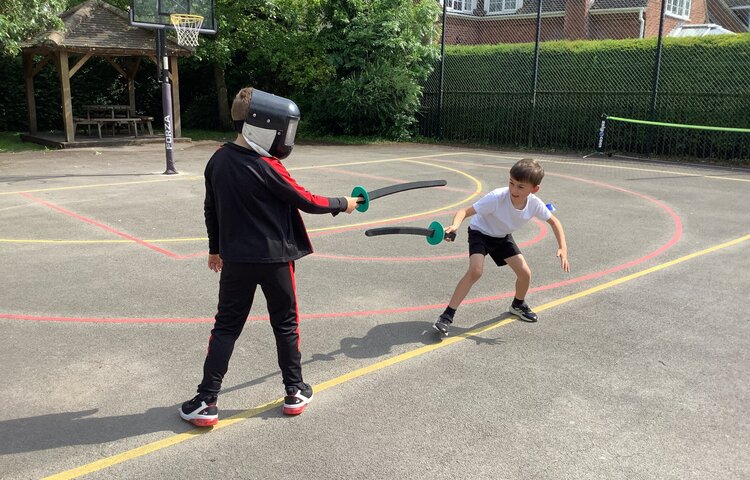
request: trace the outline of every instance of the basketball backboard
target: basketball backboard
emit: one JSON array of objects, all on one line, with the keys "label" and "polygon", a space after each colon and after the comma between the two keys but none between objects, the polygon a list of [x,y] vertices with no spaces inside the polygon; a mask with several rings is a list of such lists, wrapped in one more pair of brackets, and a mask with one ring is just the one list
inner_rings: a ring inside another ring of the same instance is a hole
[{"label": "basketball backboard", "polygon": [[216,34],[216,25],[214,0],[130,0],[131,4],[129,13],[131,25],[152,29],[174,29],[170,16],[174,14],[186,14],[199,15],[203,17],[203,22],[199,32],[205,34]]}]

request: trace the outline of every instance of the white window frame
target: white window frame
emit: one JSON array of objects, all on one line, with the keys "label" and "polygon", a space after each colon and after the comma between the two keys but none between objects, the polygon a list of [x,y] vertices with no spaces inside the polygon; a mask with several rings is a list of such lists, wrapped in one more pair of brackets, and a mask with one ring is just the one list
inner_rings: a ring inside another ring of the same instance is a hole
[{"label": "white window frame", "polygon": [[675,17],[683,19],[689,19],[692,5],[692,0],[667,0],[666,10],[666,14]]},{"label": "white window frame", "polygon": [[[447,1],[447,5],[446,10],[449,12],[465,14],[471,14],[476,6],[476,0],[444,0],[440,3]],[[459,3],[463,6],[460,8],[455,8],[455,4]]]},{"label": "white window frame", "polygon": [[[750,6],[745,6],[731,9],[737,16],[748,31],[750,31]],[[744,13],[744,15],[741,15],[740,12]]]},{"label": "white window frame", "polygon": [[492,0],[485,0],[484,7],[485,5],[485,12],[489,15],[493,15],[508,14],[517,12],[523,5],[523,0],[494,0],[500,4],[500,10],[491,10],[491,6]]}]

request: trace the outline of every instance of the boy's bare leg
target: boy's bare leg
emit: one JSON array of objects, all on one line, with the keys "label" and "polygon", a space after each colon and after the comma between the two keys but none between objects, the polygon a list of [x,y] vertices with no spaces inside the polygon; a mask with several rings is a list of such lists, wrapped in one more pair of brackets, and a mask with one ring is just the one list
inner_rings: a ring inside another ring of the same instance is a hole
[{"label": "boy's bare leg", "polygon": [[531,271],[522,254],[521,254],[505,259],[506,262],[511,268],[517,276],[515,287],[515,297],[520,300],[524,300],[530,286],[531,275]]},{"label": "boy's bare leg", "polygon": [[485,256],[481,254],[472,254],[470,257],[470,262],[468,270],[458,283],[448,305],[452,309],[457,309],[468,294],[474,283],[476,283],[482,275]]},{"label": "boy's bare leg", "polygon": [[470,259],[469,268],[457,285],[449,303],[448,307],[440,316],[437,321],[433,326],[434,329],[447,336],[449,331],[449,327],[453,321],[453,315],[470,290],[473,285],[481,276],[483,272],[484,255],[480,254],[471,254]]},{"label": "boy's bare leg", "polygon": [[524,300],[529,288],[531,277],[531,272],[522,254],[520,254],[515,256],[505,259],[506,263],[511,267],[517,276],[516,285],[515,297],[509,309],[509,313],[518,316],[521,320],[529,322],[536,322],[538,317]]}]

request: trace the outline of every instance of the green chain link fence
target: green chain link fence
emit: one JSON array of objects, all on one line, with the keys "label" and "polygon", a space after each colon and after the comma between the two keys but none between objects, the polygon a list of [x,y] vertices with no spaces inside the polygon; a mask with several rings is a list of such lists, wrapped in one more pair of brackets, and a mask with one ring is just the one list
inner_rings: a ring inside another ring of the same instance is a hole
[{"label": "green chain link fence", "polygon": [[[744,160],[750,158],[750,135],[740,130],[750,128],[750,36],[744,8],[728,8],[731,2],[703,0],[621,0],[540,0],[498,0],[451,0],[444,6],[443,31],[444,55],[425,85],[420,120],[420,135],[450,140],[536,148],[594,150],[602,114],[638,120],[737,128],[741,131],[714,131],[663,127],[658,125],[614,121],[608,127],[605,149],[611,151],[681,157]],[[750,0],[733,0],[735,6],[745,2],[750,9]],[[726,8],[720,11],[708,7],[719,4]]]}]

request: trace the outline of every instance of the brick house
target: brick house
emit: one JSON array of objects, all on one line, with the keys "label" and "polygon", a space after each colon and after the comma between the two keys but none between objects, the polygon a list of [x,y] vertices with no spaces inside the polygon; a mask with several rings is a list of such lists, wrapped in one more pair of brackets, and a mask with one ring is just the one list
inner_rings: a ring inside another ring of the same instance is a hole
[{"label": "brick house", "polygon": [[[658,35],[661,6],[661,0],[543,0],[541,41],[572,39],[612,39],[653,37]],[[447,4],[446,44],[486,44],[531,42],[535,40],[537,10],[537,0],[446,0]],[[750,24],[750,0],[667,0],[664,29],[665,35],[686,25],[712,25],[722,30],[747,31]]]}]

